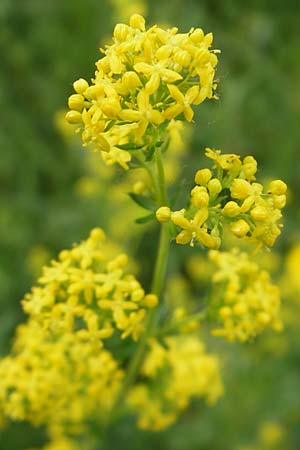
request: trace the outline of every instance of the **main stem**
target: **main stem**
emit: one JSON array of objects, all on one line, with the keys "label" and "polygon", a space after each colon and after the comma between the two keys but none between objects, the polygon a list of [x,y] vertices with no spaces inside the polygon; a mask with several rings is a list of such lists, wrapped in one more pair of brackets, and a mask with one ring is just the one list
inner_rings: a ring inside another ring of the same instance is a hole
[{"label": "main stem", "polygon": [[[142,362],[148,340],[153,334],[157,310],[155,309],[149,311],[144,332],[141,337],[138,348],[130,362],[126,372],[122,390],[118,403],[123,400],[128,390],[135,380]],[[161,227],[159,241],[158,252],[155,264],[151,288],[151,292],[160,297],[162,293],[166,274],[169,251],[169,233],[168,224],[162,224]],[[156,152],[157,182],[157,207],[168,205],[163,164],[160,148]]]}]

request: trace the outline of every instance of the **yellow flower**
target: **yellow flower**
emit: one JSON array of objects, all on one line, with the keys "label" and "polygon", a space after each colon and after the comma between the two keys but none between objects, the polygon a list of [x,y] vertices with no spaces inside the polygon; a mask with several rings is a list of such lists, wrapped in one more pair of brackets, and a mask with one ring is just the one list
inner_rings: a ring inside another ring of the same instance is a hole
[{"label": "yellow flower", "polygon": [[[223,393],[223,388],[220,376],[220,368],[218,359],[213,355],[206,353],[204,345],[198,337],[193,335],[183,336],[166,337],[162,344],[153,338],[149,342],[149,349],[141,370],[141,374],[146,381],[153,382],[146,384],[146,382],[138,384],[129,391],[128,403],[131,408],[138,416],[138,426],[143,429],[154,430],[160,430],[166,428],[174,422],[181,411],[185,409],[192,398],[205,398],[208,404],[213,405]],[[151,389],[152,385],[161,387],[158,391]]]},{"label": "yellow flower", "polygon": [[156,125],[161,124],[164,120],[161,112],[155,109],[151,106],[150,101],[149,95],[145,90],[141,90],[137,96],[137,109],[123,109],[119,115],[122,120],[127,121],[138,122],[138,125],[134,133],[137,139],[140,139],[145,133],[150,122]]},{"label": "yellow flower", "polygon": [[221,327],[212,329],[212,334],[216,336],[222,336],[230,341],[234,341],[238,340],[244,342],[254,337],[262,332],[265,328],[270,327],[277,331],[281,331],[282,325],[280,318],[280,293],[278,287],[272,284],[269,276],[266,271],[262,271],[258,265],[250,260],[246,253],[241,253],[238,249],[234,249],[230,252],[225,252],[211,251],[209,254],[210,258],[215,264],[218,267],[213,276],[213,282],[216,287],[216,292],[212,294],[212,311],[217,311],[217,320]]},{"label": "yellow flower", "polygon": [[146,82],[145,88],[146,92],[150,95],[157,91],[160,85],[161,81],[169,83],[173,83],[174,82],[182,79],[182,75],[172,70],[166,68],[168,61],[163,62],[165,63],[160,62],[160,64],[151,65],[146,63],[141,62],[134,65],[134,68],[137,73],[141,73],[145,75],[150,80]]},{"label": "yellow flower", "polygon": [[183,113],[187,121],[189,122],[193,119],[194,113],[190,105],[195,103],[196,98],[198,97],[199,91],[198,86],[194,86],[188,89],[185,95],[181,93],[177,86],[173,85],[167,85],[171,96],[176,102],[176,104],[171,106],[166,110],[164,114],[167,119],[173,119],[179,115],[179,114]]}]

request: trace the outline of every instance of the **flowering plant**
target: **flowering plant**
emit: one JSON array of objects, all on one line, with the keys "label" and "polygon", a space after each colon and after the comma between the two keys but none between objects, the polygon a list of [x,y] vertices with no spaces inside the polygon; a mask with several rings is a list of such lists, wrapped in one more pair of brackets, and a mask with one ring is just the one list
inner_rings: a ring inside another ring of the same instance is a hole
[{"label": "flowering plant", "polygon": [[[256,181],[257,163],[253,156],[242,158],[238,155],[207,148],[205,154],[212,162],[211,168],[199,168],[194,177],[195,184],[181,209],[176,209],[174,200],[170,202],[166,175],[169,147],[175,133],[180,133],[183,122],[193,122],[194,107],[209,99],[217,99],[215,72],[218,50],[211,50],[213,35],[194,27],[187,33],[179,33],[177,28],[165,29],[156,26],[146,29],[144,17],[134,13],[128,24],[116,24],[112,44],[101,50],[104,56],[97,61],[95,77],[89,82],[81,78],[73,83],[75,93],[69,97],[67,119],[81,135],[84,146],[91,146],[108,165],[118,164],[129,172],[142,171],[143,175],[135,183],[131,198],[149,212],[138,223],[155,222],[160,223],[160,234],[151,287],[147,292],[129,269],[128,256],[107,242],[102,228],[93,229],[88,238],[69,250],[64,250],[44,269],[37,286],[22,301],[23,308],[28,317],[27,322],[19,327],[11,354],[0,361],[0,390],[1,420],[27,420],[36,425],[46,425],[50,441],[46,449],[96,448],[108,426],[128,414],[136,416],[138,426],[143,429],[161,430],[175,422],[181,412],[187,408],[192,398],[203,398],[212,406],[225,391],[221,380],[221,363],[218,356],[206,351],[204,324],[212,335],[242,342],[253,339],[267,327],[281,331],[279,290],[246,252],[233,248],[229,251],[221,251],[226,231],[242,241],[247,241],[258,251],[272,247],[281,231],[281,211],[285,204],[287,187],[282,180],[272,180],[266,187]],[[215,266],[211,291],[204,302],[190,302],[184,299],[178,307],[174,299],[170,301],[166,282],[170,247],[176,244],[189,245],[191,253],[209,250],[208,258]]]}]

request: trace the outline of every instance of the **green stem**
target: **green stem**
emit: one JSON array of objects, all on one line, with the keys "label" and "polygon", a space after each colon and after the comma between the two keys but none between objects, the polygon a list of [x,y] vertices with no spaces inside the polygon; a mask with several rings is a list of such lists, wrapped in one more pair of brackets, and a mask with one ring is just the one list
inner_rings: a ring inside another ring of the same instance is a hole
[{"label": "green stem", "polygon": [[[126,375],[123,384],[122,389],[115,405],[114,410],[116,415],[128,391],[135,381],[142,363],[148,340],[154,334],[153,329],[155,324],[157,309],[149,310],[144,332],[140,339],[139,345],[128,366],[126,371]],[[170,241],[168,224],[162,224],[161,226],[158,250],[153,276],[151,291],[159,297],[161,296],[164,284],[167,268]],[[157,184],[155,183],[154,187],[157,192],[157,207],[164,206],[168,204],[162,156],[159,148],[156,155],[157,173]],[[116,416],[113,412],[111,419]]]},{"label": "green stem", "polygon": [[162,206],[166,206],[168,205],[167,194],[165,184],[165,177],[162,157],[161,150],[159,147],[156,152],[157,176],[158,174],[158,196],[159,194],[158,203],[158,207]]}]

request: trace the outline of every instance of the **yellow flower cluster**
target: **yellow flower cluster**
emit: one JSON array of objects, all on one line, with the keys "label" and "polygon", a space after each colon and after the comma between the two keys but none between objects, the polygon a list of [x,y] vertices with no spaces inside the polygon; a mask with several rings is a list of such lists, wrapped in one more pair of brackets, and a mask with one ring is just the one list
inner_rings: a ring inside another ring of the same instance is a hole
[{"label": "yellow flower cluster", "polygon": [[28,322],[19,327],[11,355],[0,360],[0,409],[4,417],[13,420],[27,420],[35,424],[46,424],[50,435],[55,435],[64,442],[65,433],[75,434],[84,432],[86,422],[103,420],[114,404],[122,383],[123,373],[110,351],[104,348],[103,341],[120,332],[122,340],[130,335],[136,341],[144,328],[144,320],[146,309],[155,307],[159,301],[154,294],[146,294],[133,275],[124,275],[124,268],[127,263],[127,256],[121,253],[111,260],[105,244],[105,235],[100,228],[92,230],[88,239],[75,246],[70,250],[65,250],[60,253],[58,261],[52,261],[50,266],[44,268],[43,274],[39,280],[40,286],[34,287],[22,302],[24,310],[29,316]]},{"label": "yellow flower cluster", "polygon": [[74,331],[61,333],[57,332],[49,332],[34,320],[30,320],[27,324],[21,325],[18,329],[17,336],[11,354],[0,361],[0,409],[6,418],[12,420],[27,420],[35,425],[46,424],[49,434],[63,437],[65,433],[77,435],[84,432],[84,427],[87,421],[94,420],[98,422],[105,419],[105,415],[109,412],[119,391],[123,375],[111,353],[106,350],[97,348],[89,342],[79,341]]},{"label": "yellow flower cluster", "polygon": [[130,19],[129,25],[121,23],[116,25],[113,34],[113,43],[100,51],[105,55],[97,61],[95,77],[90,84],[84,79],[76,80],[73,85],[76,93],[70,96],[68,102],[70,110],[66,116],[67,122],[79,125],[78,131],[82,133],[83,145],[93,144],[101,153],[107,164],[118,163],[126,169],[131,158],[130,151],[152,149],[166,141],[168,123],[175,118],[183,118],[188,121],[192,121],[194,113],[191,105],[198,105],[207,98],[216,98],[214,92],[216,85],[214,78],[217,61],[216,50],[210,50],[213,38],[212,32],[205,35],[201,28],[192,29],[187,33],[178,33],[177,27],[165,30],[155,25],[146,30],[144,17],[135,13]]},{"label": "yellow flower cluster", "polygon": [[33,288],[31,293],[27,294],[23,302],[24,311],[50,331],[70,332],[74,331],[79,341],[85,342],[89,341],[98,346],[102,346],[102,341],[111,337],[116,330],[120,330],[122,339],[131,336],[136,341],[143,330],[146,308],[157,306],[158,298],[152,294],[146,295],[140,284],[133,275],[124,275],[124,268],[129,260],[126,254],[120,254],[110,260],[104,245],[105,235],[101,229],[97,228],[91,231],[89,238],[70,250],[65,250],[60,253],[58,261],[52,261],[50,267],[44,267],[42,276],[39,280],[40,286]]},{"label": "yellow flower cluster", "polygon": [[256,263],[250,261],[247,254],[239,251],[238,249],[234,249],[230,252],[226,252],[210,251],[209,256],[211,260],[216,264],[217,270],[213,276],[212,280],[215,288],[213,292],[211,307],[211,313],[216,316],[222,327],[212,330],[212,334],[216,336],[223,336],[230,341],[234,341],[238,340],[244,342],[254,337],[263,331],[266,327],[271,327],[276,331],[282,331],[282,324],[279,317],[280,307],[280,293],[279,288],[271,283],[269,275],[266,271],[262,271]]},{"label": "yellow flower cluster", "polygon": [[233,154],[223,154],[218,150],[213,150],[206,148],[206,156],[215,162],[212,170],[206,168],[197,171],[195,175],[195,185],[191,191],[189,208],[171,212],[169,207],[163,206],[156,211],[156,217],[161,222],[166,222],[170,220],[181,230],[175,239],[178,244],[189,244],[193,246],[194,240],[211,249],[218,249],[221,244],[222,232],[224,225],[228,225],[232,233],[239,238],[247,237],[259,247],[263,245],[269,247],[273,246],[277,237],[281,232],[282,225],[277,223],[282,218],[281,209],[285,206],[287,185],[281,180],[272,181],[265,192],[262,184],[254,182],[257,169],[257,161],[251,156],[247,156],[241,161],[240,156]]},{"label": "yellow flower cluster", "polygon": [[206,353],[204,346],[197,336],[183,336],[166,337],[162,344],[153,338],[150,342],[150,348],[142,367],[141,374],[148,382],[138,384],[130,390],[128,401],[132,409],[138,416],[138,424],[141,429],[148,429],[158,431],[167,427],[175,421],[179,413],[187,407],[191,398],[204,397],[209,404],[214,404],[223,392],[223,388],[220,376],[219,362],[217,358]]}]

